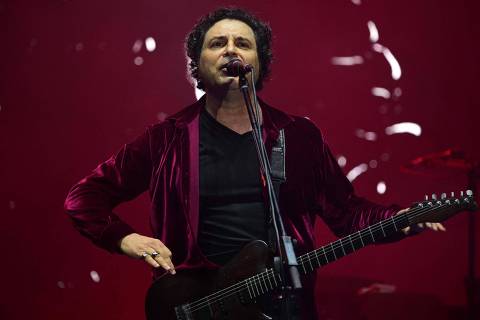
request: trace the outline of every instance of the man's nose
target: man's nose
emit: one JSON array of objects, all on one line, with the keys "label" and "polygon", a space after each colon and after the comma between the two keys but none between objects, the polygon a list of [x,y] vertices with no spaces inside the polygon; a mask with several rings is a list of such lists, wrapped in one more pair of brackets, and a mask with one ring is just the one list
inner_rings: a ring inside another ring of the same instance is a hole
[{"label": "man's nose", "polygon": [[235,55],[237,54],[236,49],[235,43],[234,43],[233,39],[230,39],[227,43],[225,54],[226,55],[230,56]]}]

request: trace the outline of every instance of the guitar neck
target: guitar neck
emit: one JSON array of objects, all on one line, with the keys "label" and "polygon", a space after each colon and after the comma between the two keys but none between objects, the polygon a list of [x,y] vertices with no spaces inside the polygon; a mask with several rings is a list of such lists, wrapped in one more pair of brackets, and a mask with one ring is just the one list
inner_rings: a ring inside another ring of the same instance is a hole
[{"label": "guitar neck", "polygon": [[319,267],[324,266],[358,250],[366,246],[380,241],[399,232],[401,230],[409,225],[409,222],[407,214],[400,214],[374,224],[347,236],[330,243],[308,253],[298,257],[299,270],[305,274],[309,273]]},{"label": "guitar neck", "polygon": [[328,244],[299,257],[298,258],[299,267],[300,271],[306,274],[320,267],[324,266],[360,249],[370,244],[376,243],[396,234],[405,228],[425,219],[433,213],[454,209],[458,203],[444,202],[425,202],[412,207],[410,210],[403,214],[393,216]]}]

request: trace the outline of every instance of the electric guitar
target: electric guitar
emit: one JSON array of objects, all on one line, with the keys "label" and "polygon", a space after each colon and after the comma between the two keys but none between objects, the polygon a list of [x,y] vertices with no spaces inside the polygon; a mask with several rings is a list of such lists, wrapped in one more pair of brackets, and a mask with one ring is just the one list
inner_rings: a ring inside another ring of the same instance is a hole
[{"label": "electric guitar", "polygon": [[[145,305],[147,320],[167,320],[240,319],[266,319],[262,312],[257,300],[261,296],[282,286],[282,280],[279,274],[272,268],[268,268],[268,261],[270,257],[270,250],[264,241],[253,241],[245,246],[228,264],[217,270],[178,270],[176,275],[167,274],[156,280],[148,290]],[[379,241],[395,234],[407,227],[426,222],[441,222],[461,211],[478,209],[471,191],[467,191],[465,195],[461,193],[460,197],[447,197],[444,193],[439,200],[434,196],[429,200],[416,203],[404,214],[396,215],[300,256],[297,258],[299,273],[305,274],[335,261],[368,245]]]}]

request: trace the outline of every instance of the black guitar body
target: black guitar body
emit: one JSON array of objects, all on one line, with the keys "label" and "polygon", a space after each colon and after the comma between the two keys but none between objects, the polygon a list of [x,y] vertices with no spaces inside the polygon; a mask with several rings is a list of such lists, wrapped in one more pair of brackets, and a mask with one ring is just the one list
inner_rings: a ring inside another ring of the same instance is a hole
[{"label": "black guitar body", "polygon": [[178,270],[176,275],[167,274],[158,279],[152,284],[147,293],[145,305],[147,320],[193,319],[197,320],[218,319],[240,320],[251,319],[266,319],[259,304],[243,292],[237,293],[218,302],[213,302],[206,300],[200,307],[182,309],[181,306],[191,301],[197,300],[235,284],[242,280],[266,270],[267,262],[270,258],[270,250],[264,241],[253,241],[247,245],[225,266],[217,270]]}]

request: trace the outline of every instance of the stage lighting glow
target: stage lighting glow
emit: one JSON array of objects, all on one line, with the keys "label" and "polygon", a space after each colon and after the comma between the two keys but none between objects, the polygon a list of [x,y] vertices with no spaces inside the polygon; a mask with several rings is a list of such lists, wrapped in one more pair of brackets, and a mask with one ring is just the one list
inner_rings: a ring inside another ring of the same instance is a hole
[{"label": "stage lighting glow", "polygon": [[141,49],[143,45],[143,41],[141,39],[137,39],[134,43],[132,47],[132,50],[134,53],[138,53]]},{"label": "stage lighting glow", "polygon": [[400,87],[396,87],[393,92],[393,95],[396,97],[400,97],[402,94],[402,89]]},{"label": "stage lighting glow", "polygon": [[386,186],[385,182],[381,181],[379,183],[378,181],[377,188],[377,193],[382,194],[384,194],[386,191]]},{"label": "stage lighting glow", "polygon": [[377,43],[376,43],[372,45],[373,49],[373,50],[377,52],[382,53],[389,64],[391,68],[391,75],[394,80],[399,80],[401,76],[402,72],[401,73],[401,68],[398,61],[388,48],[385,47]]},{"label": "stage lighting glow", "polygon": [[391,96],[391,94],[388,89],[380,87],[373,87],[371,90],[372,95],[379,97],[381,97],[385,99],[389,99]]},{"label": "stage lighting glow", "polygon": [[100,277],[98,273],[96,271],[92,270],[90,273],[90,276],[93,281],[97,283],[100,282]]},{"label": "stage lighting glow", "polygon": [[15,201],[10,200],[9,203],[9,207],[12,211],[13,210],[16,208],[16,204]]},{"label": "stage lighting glow", "polygon": [[341,155],[337,157],[337,162],[340,167],[345,167],[345,166],[347,162],[347,160],[345,156]]},{"label": "stage lighting glow", "polygon": [[358,138],[364,139],[368,141],[376,141],[377,139],[377,134],[374,132],[369,132],[362,129],[357,129],[355,133]]},{"label": "stage lighting glow", "polygon": [[377,134],[374,132],[365,132],[365,137],[364,135],[365,140],[370,141],[376,141],[377,139]]},{"label": "stage lighting glow", "polygon": [[370,160],[369,163],[369,167],[375,169],[373,168],[377,168],[378,164],[377,160]]},{"label": "stage lighting glow", "polygon": [[148,52],[153,52],[156,48],[156,43],[154,39],[155,38],[149,37],[145,39],[145,46]]},{"label": "stage lighting glow", "polygon": [[373,43],[377,42],[379,39],[379,33],[377,28],[374,22],[372,21],[368,21],[367,24],[367,26],[369,30],[370,37],[370,41]]},{"label": "stage lighting glow", "polygon": [[135,65],[139,66],[143,64],[144,63],[144,59],[142,57],[138,56],[136,58],[135,56],[134,63]]},{"label": "stage lighting glow", "polygon": [[62,289],[64,289],[66,287],[64,282],[62,281],[58,281],[57,284],[58,287]]},{"label": "stage lighting glow", "polygon": [[362,56],[361,56],[356,55],[356,56],[336,57],[332,57],[331,62],[334,65],[338,65],[349,66],[363,64],[364,62],[364,60]]},{"label": "stage lighting glow", "polygon": [[78,52],[83,50],[84,48],[84,44],[80,42],[81,43],[77,43],[75,46],[75,50]]},{"label": "stage lighting glow", "polygon": [[408,133],[416,136],[420,136],[422,132],[422,130],[419,124],[411,122],[401,122],[403,123],[398,123],[393,125],[386,128],[385,127],[385,132],[388,136],[389,135],[404,133]]},{"label": "stage lighting glow", "polygon": [[359,165],[358,165],[350,170],[347,174],[346,176],[349,181],[352,182],[360,175],[368,170],[368,165],[364,163],[363,163]]},{"label": "stage lighting glow", "polygon": [[361,0],[351,0],[352,3],[356,5],[361,5],[362,4]]}]

